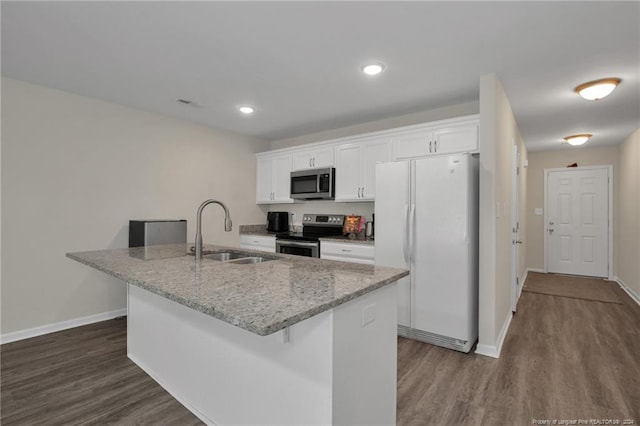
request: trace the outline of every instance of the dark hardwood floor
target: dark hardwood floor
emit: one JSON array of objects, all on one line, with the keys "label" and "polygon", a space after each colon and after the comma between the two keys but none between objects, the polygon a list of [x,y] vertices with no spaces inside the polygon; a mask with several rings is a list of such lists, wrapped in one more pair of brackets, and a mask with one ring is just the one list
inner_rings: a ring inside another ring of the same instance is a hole
[{"label": "dark hardwood floor", "polygon": [[[612,421],[629,419],[638,424],[640,419],[640,308],[624,293],[622,305],[531,293],[523,293],[499,359],[461,353],[406,339],[399,339],[398,368],[398,425],[531,425],[534,420],[561,420]],[[1,346],[1,425],[194,425],[202,423],[126,357],[126,320],[111,320]]]}]

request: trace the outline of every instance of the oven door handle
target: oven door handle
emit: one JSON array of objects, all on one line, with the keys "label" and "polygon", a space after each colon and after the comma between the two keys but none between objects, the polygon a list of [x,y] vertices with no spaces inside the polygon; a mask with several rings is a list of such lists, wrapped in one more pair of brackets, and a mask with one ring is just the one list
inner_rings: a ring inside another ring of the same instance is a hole
[{"label": "oven door handle", "polygon": [[277,240],[276,243],[280,246],[284,244],[288,246],[297,247],[304,247],[302,248],[311,247],[317,247],[317,243],[311,242],[301,242],[289,240]]}]

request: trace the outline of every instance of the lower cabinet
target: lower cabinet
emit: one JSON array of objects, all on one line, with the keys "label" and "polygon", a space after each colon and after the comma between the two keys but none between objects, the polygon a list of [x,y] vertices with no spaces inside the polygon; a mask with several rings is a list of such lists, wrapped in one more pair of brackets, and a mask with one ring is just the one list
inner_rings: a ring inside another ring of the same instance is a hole
[{"label": "lower cabinet", "polygon": [[257,250],[266,252],[275,253],[276,247],[275,236],[268,236],[249,234],[241,234],[240,237],[240,248],[252,250]]},{"label": "lower cabinet", "polygon": [[320,251],[322,259],[374,265],[375,261],[375,246],[371,244],[345,243],[326,241],[321,241],[320,246]]}]

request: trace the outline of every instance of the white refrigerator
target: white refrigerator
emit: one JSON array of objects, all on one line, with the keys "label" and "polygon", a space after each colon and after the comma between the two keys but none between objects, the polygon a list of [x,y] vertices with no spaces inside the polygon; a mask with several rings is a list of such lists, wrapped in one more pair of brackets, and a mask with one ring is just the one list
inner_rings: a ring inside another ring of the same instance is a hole
[{"label": "white refrigerator", "polygon": [[464,352],[470,351],[478,337],[478,158],[470,154],[432,156],[424,159],[376,164],[375,236],[376,246],[375,265],[405,268],[410,270],[410,275],[399,281],[398,302],[398,335]]}]

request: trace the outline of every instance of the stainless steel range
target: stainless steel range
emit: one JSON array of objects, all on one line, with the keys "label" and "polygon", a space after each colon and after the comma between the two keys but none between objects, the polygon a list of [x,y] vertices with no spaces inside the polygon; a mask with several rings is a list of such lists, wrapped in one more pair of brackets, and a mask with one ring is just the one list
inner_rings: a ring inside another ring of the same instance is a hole
[{"label": "stainless steel range", "polygon": [[304,214],[302,232],[295,232],[281,233],[276,235],[276,252],[288,254],[320,258],[320,237],[341,236],[345,218],[345,215],[325,214]]}]

